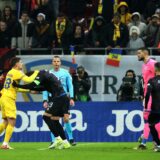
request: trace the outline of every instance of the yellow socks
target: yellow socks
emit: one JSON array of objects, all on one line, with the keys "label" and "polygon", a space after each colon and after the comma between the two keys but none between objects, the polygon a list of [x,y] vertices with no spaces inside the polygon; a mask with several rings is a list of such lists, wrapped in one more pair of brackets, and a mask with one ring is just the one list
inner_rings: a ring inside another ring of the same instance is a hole
[{"label": "yellow socks", "polygon": [[14,128],[12,125],[8,124],[6,130],[5,135],[4,142],[9,142],[13,132]]}]

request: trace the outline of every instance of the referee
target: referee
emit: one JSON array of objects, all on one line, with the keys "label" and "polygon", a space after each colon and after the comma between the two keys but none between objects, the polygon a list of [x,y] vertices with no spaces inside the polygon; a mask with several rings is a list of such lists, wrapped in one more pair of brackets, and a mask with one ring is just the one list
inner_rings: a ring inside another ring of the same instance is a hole
[{"label": "referee", "polygon": [[150,112],[148,120],[152,137],[154,142],[155,142],[157,146],[156,147],[154,150],[156,152],[160,152],[160,140],[158,135],[158,131],[156,129],[156,124],[160,122],[160,62],[156,62],[158,63],[155,63],[155,74],[156,74],[154,78],[151,78],[148,82],[148,86],[146,95],[145,100],[145,110],[147,113],[147,105],[149,101],[150,95],[152,98],[151,110]]}]

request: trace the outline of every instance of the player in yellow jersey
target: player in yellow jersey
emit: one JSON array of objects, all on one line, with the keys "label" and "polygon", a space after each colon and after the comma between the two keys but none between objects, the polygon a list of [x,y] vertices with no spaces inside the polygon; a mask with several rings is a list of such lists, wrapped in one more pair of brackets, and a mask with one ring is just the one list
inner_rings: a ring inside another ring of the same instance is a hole
[{"label": "player in yellow jersey", "polygon": [[3,92],[1,97],[0,102],[2,113],[3,122],[0,125],[0,135],[5,129],[5,135],[3,143],[1,147],[0,148],[3,149],[13,149],[9,146],[9,142],[13,132],[15,126],[16,118],[16,101],[17,91],[19,91],[17,88],[13,87],[12,82],[15,81],[18,83],[21,80],[27,83],[34,81],[34,80],[37,75],[39,71],[35,71],[30,77],[27,76],[23,73],[22,68],[23,64],[20,58],[16,57],[14,57],[11,61],[11,65],[12,69],[7,73],[3,88]]}]

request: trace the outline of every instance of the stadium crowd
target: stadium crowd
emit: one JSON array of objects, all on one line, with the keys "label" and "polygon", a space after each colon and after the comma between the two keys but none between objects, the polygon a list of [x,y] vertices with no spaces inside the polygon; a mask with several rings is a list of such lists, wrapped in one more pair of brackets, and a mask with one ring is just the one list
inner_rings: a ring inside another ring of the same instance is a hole
[{"label": "stadium crowd", "polygon": [[[122,0],[75,0],[24,0],[16,5],[6,5],[0,12],[0,48],[18,48],[22,49],[41,48],[63,48],[66,55],[70,45],[74,46],[78,54],[88,54],[82,50],[84,48],[106,48],[108,51],[112,48],[128,48],[128,51],[123,53],[125,54],[134,55],[137,48],[143,47],[160,48],[160,0]],[[159,55],[160,53],[158,49],[153,52],[154,55]],[[100,54],[100,52],[91,52],[91,54]]]}]

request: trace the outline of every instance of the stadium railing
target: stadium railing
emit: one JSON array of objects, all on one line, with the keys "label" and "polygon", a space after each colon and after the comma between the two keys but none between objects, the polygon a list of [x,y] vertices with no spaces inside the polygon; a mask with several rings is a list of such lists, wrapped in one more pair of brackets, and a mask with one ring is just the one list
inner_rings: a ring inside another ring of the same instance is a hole
[{"label": "stadium railing", "polygon": [[[21,48],[17,48],[18,54],[21,55],[52,55],[56,54],[63,55],[68,55],[70,54],[70,50],[69,49],[57,48],[37,48],[27,49]],[[84,55],[86,54],[93,55],[91,54],[96,55],[105,55],[109,53],[109,51],[105,48],[83,48],[76,50],[75,48],[75,55],[82,55],[80,54]],[[160,48],[147,48],[150,50],[150,54],[154,56],[156,51],[156,55],[160,55]],[[124,51],[122,55],[124,54],[125,55],[130,55],[126,52],[131,51],[135,51],[135,53],[138,48],[137,49],[125,48],[120,48]],[[120,49],[118,48],[113,48],[116,49]]]}]

